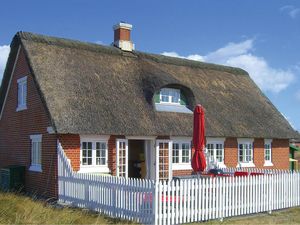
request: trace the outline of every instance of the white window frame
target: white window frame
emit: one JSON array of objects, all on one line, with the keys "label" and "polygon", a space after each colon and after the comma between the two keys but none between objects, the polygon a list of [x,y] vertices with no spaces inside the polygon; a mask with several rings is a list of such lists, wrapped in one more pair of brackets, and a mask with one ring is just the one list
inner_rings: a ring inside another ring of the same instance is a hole
[{"label": "white window frame", "polygon": [[[206,151],[209,156],[210,156],[208,150],[207,145],[209,144],[213,145],[213,163],[214,163],[220,168],[226,168],[226,166],[224,162],[225,155],[224,146],[225,138],[206,138]],[[217,147],[216,149],[217,144],[220,145],[222,145],[223,148],[221,149],[222,151],[222,160],[221,162],[217,161],[217,156],[216,158],[217,152]]]},{"label": "white window frame", "polygon": [[[17,107],[16,112],[27,109],[27,76],[25,76],[17,80]],[[21,103],[20,101],[21,99]]]},{"label": "white window frame", "polygon": [[[167,104],[176,105],[180,105],[180,89],[170,88],[162,88],[160,91],[160,104]],[[173,96],[169,94],[168,97],[168,101],[162,101],[162,91],[166,90],[165,91],[173,92],[177,93],[179,95],[178,100],[178,102],[172,102],[172,100]]]},{"label": "white window frame", "polygon": [[[238,138],[238,147],[237,145],[238,153],[238,162],[237,167],[255,167],[255,164],[253,163],[254,153],[254,139],[252,138]],[[239,148],[240,144],[250,145],[250,143],[252,147],[251,152],[251,160],[247,162],[240,162],[240,150]]]},{"label": "white window frame", "polygon": [[[30,171],[38,172],[42,172],[42,136],[41,134],[37,134],[35,135],[30,135],[31,143],[31,155],[30,153],[31,161],[31,166],[29,168]],[[34,155],[36,152],[33,148],[35,147],[34,143],[40,143],[39,155],[38,156]],[[35,157],[40,157],[40,163],[37,163],[33,162]]]},{"label": "white window frame", "polygon": [[[109,137],[108,136],[94,135],[80,135],[80,170],[77,172],[82,173],[109,173],[110,171],[108,167],[108,141]],[[96,143],[99,142],[104,142],[106,145],[106,156],[105,165],[96,165]],[[83,165],[82,163],[83,153],[82,149],[83,145],[83,142],[92,142],[92,165]]]},{"label": "white window frame", "polygon": [[[272,139],[265,139],[264,142],[264,166],[273,166],[272,159]],[[269,145],[270,147],[270,160],[266,160],[266,152],[267,148],[266,150],[266,145]]]},{"label": "white window frame", "polygon": [[[192,144],[192,138],[180,137],[172,137],[170,144],[170,152],[169,154],[171,155],[172,169],[175,170],[192,170],[191,161],[192,156],[191,152]],[[182,162],[182,144],[184,144],[187,143],[189,144],[189,162]],[[177,163],[173,163],[173,144],[179,144],[179,162]]]}]

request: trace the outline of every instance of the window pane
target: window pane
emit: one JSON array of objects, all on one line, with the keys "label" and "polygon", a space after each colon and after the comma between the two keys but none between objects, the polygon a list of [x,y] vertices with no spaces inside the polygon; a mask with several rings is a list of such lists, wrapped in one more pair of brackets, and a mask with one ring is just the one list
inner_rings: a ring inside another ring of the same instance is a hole
[{"label": "window pane", "polygon": [[[106,147],[106,143],[104,142],[97,142],[96,145],[96,165],[105,165],[106,163],[106,152],[107,148]],[[124,157],[125,151],[121,151],[120,153],[122,153],[119,155]],[[120,144],[121,146],[121,143]]]},{"label": "window pane", "polygon": [[173,149],[172,154],[173,152],[172,162],[175,163],[179,163],[179,144],[177,143],[173,143]]},{"label": "window pane", "polygon": [[24,105],[26,105],[26,101],[27,89],[27,82],[24,82],[23,85],[23,89],[22,90],[23,94],[22,98],[23,96],[22,103]]},{"label": "window pane", "polygon": [[183,143],[182,146],[182,163],[189,163],[190,161],[190,144],[188,143]]}]

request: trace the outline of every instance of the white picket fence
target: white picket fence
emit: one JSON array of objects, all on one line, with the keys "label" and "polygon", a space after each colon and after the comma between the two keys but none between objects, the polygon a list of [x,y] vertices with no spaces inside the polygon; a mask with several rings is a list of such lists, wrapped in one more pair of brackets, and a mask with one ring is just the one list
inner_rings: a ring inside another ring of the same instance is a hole
[{"label": "white picket fence", "polygon": [[[294,173],[286,171],[265,171],[265,175],[238,177],[225,177],[178,180],[169,182],[165,181],[155,182],[147,180],[127,178],[127,179],[110,176],[102,176],[90,174],[82,174],[73,172],[61,146],[58,144],[58,183],[59,201],[64,202],[78,207],[87,208],[106,214],[110,216],[129,220],[133,220],[145,224],[177,224],[216,219],[262,212],[270,212],[274,210],[297,206],[300,206],[300,173]],[[262,172],[264,171],[253,171],[251,172]]]},{"label": "white picket fence", "polygon": [[156,191],[159,201],[156,210],[158,224],[177,224],[216,219],[221,219],[234,216],[263,212],[270,212],[274,210],[286,208],[300,205],[300,173],[281,173],[281,174],[253,176],[239,177],[223,177],[185,180],[168,182],[160,182]]},{"label": "white picket fence", "polygon": [[154,214],[153,209],[154,202],[155,186],[153,182],[149,180],[135,179],[128,179],[112,176],[101,176],[93,174],[76,173],[72,171],[71,167],[60,144],[58,144],[58,197],[59,201],[75,206],[83,208],[87,208],[113,217],[131,220],[146,224],[151,224],[154,220]]}]

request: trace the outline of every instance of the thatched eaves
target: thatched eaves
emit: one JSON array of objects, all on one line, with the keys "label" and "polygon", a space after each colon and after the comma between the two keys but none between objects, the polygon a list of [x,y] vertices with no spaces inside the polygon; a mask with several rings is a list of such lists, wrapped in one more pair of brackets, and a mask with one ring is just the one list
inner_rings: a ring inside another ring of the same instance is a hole
[{"label": "thatched eaves", "polygon": [[58,133],[103,134],[151,136],[155,135],[192,136],[192,115],[187,113],[157,112],[153,104],[153,94],[161,88],[167,86],[180,87],[188,97],[191,110],[197,104],[201,104],[205,107],[206,113],[207,136],[218,137],[296,138],[297,134],[285,119],[256,85],[245,71],[241,69],[194,61],[138,52],[124,52],[116,48],[29,33],[18,32],[11,45],[11,51],[1,87],[0,98],[1,108],[3,102],[5,90],[11,73],[11,66],[18,44],[22,45],[25,51],[27,59],[52,123]]}]

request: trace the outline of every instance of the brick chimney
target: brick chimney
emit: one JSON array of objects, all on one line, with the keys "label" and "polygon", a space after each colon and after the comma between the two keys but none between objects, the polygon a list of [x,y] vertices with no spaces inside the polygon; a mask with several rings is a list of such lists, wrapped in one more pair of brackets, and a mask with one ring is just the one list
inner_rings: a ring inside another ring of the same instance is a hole
[{"label": "brick chimney", "polygon": [[113,45],[125,51],[130,51],[134,50],[135,47],[131,40],[130,35],[132,27],[132,25],[124,22],[121,22],[113,26],[114,34],[114,40]]}]

